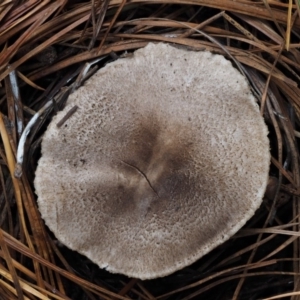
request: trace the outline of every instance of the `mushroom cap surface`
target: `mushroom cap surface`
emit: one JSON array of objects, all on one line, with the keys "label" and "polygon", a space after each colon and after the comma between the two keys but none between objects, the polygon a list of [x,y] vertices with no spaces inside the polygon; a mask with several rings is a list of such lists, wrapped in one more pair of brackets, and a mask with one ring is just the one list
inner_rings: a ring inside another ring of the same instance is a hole
[{"label": "mushroom cap surface", "polygon": [[[237,232],[254,213],[261,203],[267,183],[270,158],[267,128],[245,78],[222,56],[204,52],[188,51],[165,44],[150,44],[144,48],[137,50],[132,57],[120,59],[105,66],[69,97],[66,107],[54,117],[43,138],[42,155],[36,171],[35,186],[40,211],[46,223],[60,241],[68,247],[86,256],[101,267],[111,272],[142,279],[148,279],[165,276],[194,262]],[[56,125],[75,104],[79,108],[59,129]]]}]

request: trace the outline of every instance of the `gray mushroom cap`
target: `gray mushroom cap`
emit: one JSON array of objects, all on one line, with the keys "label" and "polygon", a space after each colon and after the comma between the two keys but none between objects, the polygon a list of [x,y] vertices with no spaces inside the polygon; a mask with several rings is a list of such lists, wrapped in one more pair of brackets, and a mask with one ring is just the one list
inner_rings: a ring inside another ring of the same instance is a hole
[{"label": "gray mushroom cap", "polygon": [[[270,159],[268,133],[255,100],[244,77],[222,56],[204,52],[197,52],[178,49],[166,44],[150,44],[144,48],[137,50],[131,58],[120,59],[102,68],[80,88],[69,97],[66,107],[54,117],[44,136],[42,144],[42,155],[36,172],[35,185],[40,212],[46,223],[60,241],[68,247],[85,255],[101,267],[111,272],[125,274],[134,278],[149,279],[164,276],[189,265],[225,241],[240,229],[260,205],[267,185]],[[75,104],[79,107],[60,129],[56,125]]]}]

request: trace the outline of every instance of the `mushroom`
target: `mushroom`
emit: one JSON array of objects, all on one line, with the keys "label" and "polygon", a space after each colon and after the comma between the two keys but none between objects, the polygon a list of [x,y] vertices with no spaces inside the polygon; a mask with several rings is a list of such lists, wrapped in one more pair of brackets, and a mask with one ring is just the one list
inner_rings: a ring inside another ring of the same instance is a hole
[{"label": "mushroom", "polygon": [[[40,211],[46,223],[60,241],[68,247],[86,256],[102,268],[114,273],[121,273],[135,278],[148,279],[165,276],[192,263],[228,239],[241,228],[260,206],[268,180],[268,173],[270,160],[268,131],[246,80],[223,56],[210,53],[183,50],[161,43],[156,45],[151,43],[144,48],[137,50],[132,57],[120,59],[105,66],[69,97],[66,107],[54,117],[43,138],[41,158],[36,171],[35,186]],[[79,108],[60,128],[57,124],[74,105]]]}]

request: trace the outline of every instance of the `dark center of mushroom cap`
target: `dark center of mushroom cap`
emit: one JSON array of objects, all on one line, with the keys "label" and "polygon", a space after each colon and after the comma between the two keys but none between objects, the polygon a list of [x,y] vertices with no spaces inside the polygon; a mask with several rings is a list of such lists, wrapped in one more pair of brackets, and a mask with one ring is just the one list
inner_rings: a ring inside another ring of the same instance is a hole
[{"label": "dark center of mushroom cap", "polygon": [[182,136],[180,138],[177,133],[183,130],[184,124],[173,124],[172,129],[168,128],[162,128],[155,120],[155,115],[144,118],[143,123],[134,122],[137,126],[130,135],[128,147],[126,151],[126,155],[122,156],[118,161],[114,160],[112,166],[118,175],[117,190],[120,195],[117,199],[121,199],[119,203],[124,206],[120,211],[127,213],[126,210],[134,210],[138,216],[144,216],[146,212],[156,213],[174,204],[171,199],[175,193],[182,193],[186,190],[192,188],[191,183],[186,177],[191,168],[189,159],[190,155],[189,153],[193,143]]}]

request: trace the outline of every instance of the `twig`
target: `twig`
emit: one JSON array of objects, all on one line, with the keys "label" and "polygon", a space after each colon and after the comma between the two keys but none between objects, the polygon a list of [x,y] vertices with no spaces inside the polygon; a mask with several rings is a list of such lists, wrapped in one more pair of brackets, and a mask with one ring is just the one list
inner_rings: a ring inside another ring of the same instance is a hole
[{"label": "twig", "polygon": [[56,125],[59,129],[76,111],[77,111],[78,107],[77,105],[73,106],[66,114]]}]

